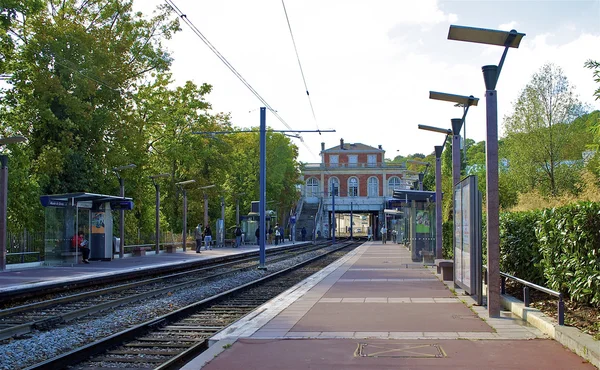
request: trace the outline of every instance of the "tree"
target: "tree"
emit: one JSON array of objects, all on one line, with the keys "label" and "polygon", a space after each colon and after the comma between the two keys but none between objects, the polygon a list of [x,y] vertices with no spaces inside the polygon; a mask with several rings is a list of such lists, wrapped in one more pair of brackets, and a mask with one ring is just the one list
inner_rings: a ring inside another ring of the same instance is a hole
[{"label": "tree", "polygon": [[581,105],[572,90],[566,77],[560,68],[552,64],[546,64],[537,72],[533,75],[531,80],[523,90],[514,106],[513,114],[505,118],[507,155],[509,162],[510,171],[514,174],[514,179],[521,189],[525,191],[535,188],[540,188],[542,192],[555,196],[568,188],[568,183],[578,172],[565,161],[566,149],[576,136],[576,127],[571,124],[581,110]]}]

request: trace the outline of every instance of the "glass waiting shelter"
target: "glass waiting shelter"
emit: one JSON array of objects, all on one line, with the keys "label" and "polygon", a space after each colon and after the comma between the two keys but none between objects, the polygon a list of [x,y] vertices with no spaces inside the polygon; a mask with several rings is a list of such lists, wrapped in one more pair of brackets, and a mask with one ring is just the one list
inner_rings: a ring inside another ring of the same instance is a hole
[{"label": "glass waiting shelter", "polygon": [[[435,237],[436,233],[435,226],[435,192],[415,190],[394,190],[393,199],[388,200],[386,205],[386,219],[391,217],[389,230],[396,230],[398,242],[406,244],[409,248],[411,252],[412,261],[422,261],[427,257],[435,256]],[[388,212],[388,210],[393,210],[397,212]]]},{"label": "glass waiting shelter", "polygon": [[111,211],[120,209],[131,210],[133,206],[132,198],[88,193],[71,193],[69,194],[45,195],[40,197],[41,204],[45,207],[45,260],[44,264],[49,266],[67,264],[77,264],[80,259],[75,247],[78,232],[83,232],[85,240],[89,242],[90,260],[113,260],[113,219]]}]

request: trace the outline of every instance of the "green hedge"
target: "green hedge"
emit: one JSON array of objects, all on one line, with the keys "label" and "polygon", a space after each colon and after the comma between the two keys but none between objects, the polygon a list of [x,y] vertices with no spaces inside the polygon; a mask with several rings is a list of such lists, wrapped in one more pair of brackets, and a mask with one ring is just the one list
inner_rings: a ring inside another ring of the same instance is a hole
[{"label": "green hedge", "polygon": [[575,301],[600,306],[600,203],[582,202],[568,206],[540,211],[505,213],[501,215],[500,224],[501,271],[561,292]]}]

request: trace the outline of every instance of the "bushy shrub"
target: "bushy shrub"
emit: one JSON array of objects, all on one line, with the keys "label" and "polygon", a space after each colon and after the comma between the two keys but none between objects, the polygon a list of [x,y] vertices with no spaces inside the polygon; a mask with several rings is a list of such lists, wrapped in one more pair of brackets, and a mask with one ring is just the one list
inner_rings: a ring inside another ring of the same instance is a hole
[{"label": "bushy shrub", "polygon": [[500,226],[499,230],[500,238],[500,270],[506,273],[517,277],[544,286],[545,280],[541,263],[542,257],[540,250],[540,246],[535,233],[535,226],[539,219],[542,212],[536,211],[531,211],[527,212],[520,212],[504,213],[500,215]]},{"label": "bushy shrub", "polygon": [[442,232],[443,232],[442,241],[443,259],[453,259],[454,255],[453,242],[453,221],[447,221],[443,223]]},{"label": "bushy shrub", "polygon": [[600,203],[580,202],[575,204],[558,208],[548,209],[542,211],[536,229],[536,236],[540,245],[542,257],[541,263],[547,286],[566,294],[574,301],[591,304],[600,307]]}]

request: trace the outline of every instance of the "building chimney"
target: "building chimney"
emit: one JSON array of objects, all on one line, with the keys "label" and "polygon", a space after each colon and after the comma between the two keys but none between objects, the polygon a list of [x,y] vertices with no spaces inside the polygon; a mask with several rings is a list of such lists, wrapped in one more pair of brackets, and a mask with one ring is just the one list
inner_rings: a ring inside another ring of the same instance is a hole
[{"label": "building chimney", "polygon": [[321,144],[321,151],[325,151],[325,144],[323,141]]},{"label": "building chimney", "polygon": [[378,145],[378,149],[382,150],[382,145]]}]

